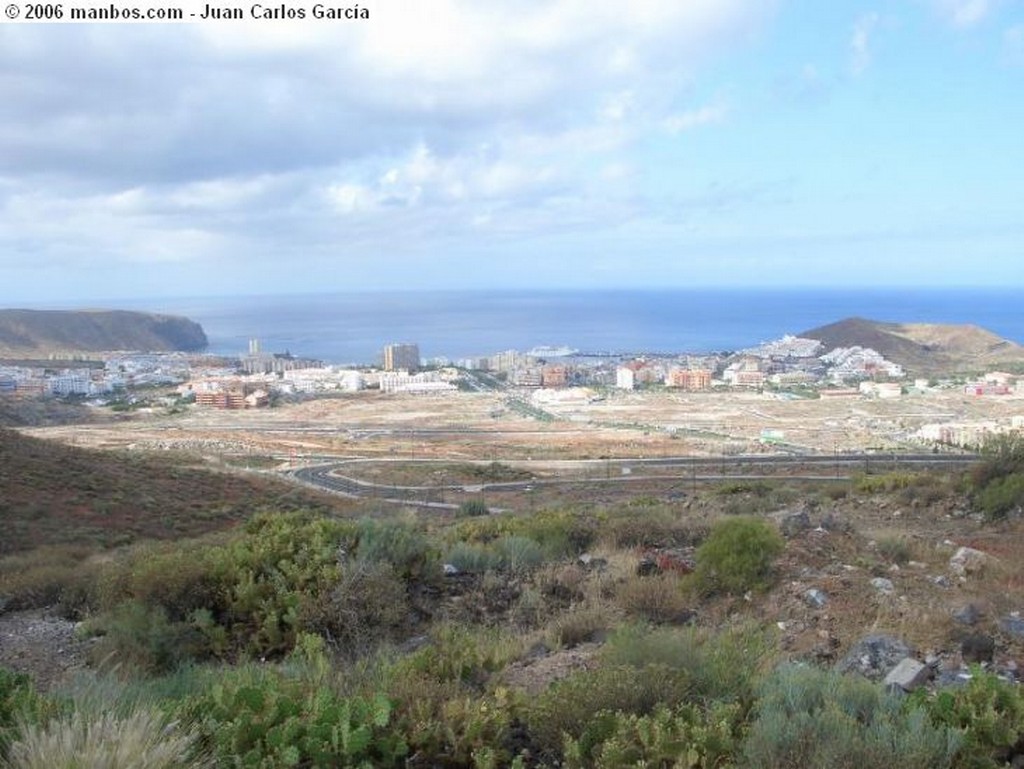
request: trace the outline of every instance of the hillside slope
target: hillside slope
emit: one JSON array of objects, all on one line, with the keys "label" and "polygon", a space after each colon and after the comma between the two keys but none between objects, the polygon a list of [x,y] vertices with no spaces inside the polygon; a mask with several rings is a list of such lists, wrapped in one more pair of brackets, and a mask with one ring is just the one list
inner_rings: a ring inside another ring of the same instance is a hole
[{"label": "hillside slope", "polygon": [[857,346],[873,348],[888,359],[900,364],[912,373],[934,373],[985,369],[997,366],[1024,362],[1024,347],[974,325],[927,324],[923,323],[906,324],[882,322],[854,317],[804,332],[798,336],[820,340],[827,349]]},{"label": "hillside slope", "polygon": [[299,488],[280,480],[198,469],[166,458],[127,453],[91,451],[30,437],[0,427],[0,531],[0,556],[49,544],[108,545],[139,539],[174,539],[229,527],[250,517],[255,511],[268,508],[278,510],[305,508],[334,513],[344,508],[345,500]]},{"label": "hillside slope", "polygon": [[38,310],[8,309],[0,311],[0,354],[11,356],[41,355],[119,350],[154,351],[196,351],[204,349],[208,342],[202,326],[184,317],[127,311],[105,310]]}]

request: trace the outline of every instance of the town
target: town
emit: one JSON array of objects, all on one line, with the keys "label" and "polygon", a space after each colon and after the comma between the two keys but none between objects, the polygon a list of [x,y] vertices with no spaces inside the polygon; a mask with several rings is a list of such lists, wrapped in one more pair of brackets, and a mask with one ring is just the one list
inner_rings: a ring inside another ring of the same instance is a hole
[{"label": "town", "polygon": [[[1024,429],[1024,378],[1002,371],[979,372],[974,376],[913,376],[873,349],[856,346],[828,349],[818,340],[789,336],[734,352],[671,355],[583,354],[570,348],[544,347],[464,359],[422,358],[417,343],[387,343],[373,366],[342,367],[285,353],[266,353],[257,339],[250,340],[247,352],[236,357],[180,353],[110,353],[79,360],[18,361],[0,364],[0,399],[56,398],[122,411],[153,409],[244,410],[361,393],[388,396],[425,396],[458,402],[471,392],[497,394],[518,416],[574,424],[631,426],[668,436],[690,435],[691,453],[739,453],[777,447],[808,451],[906,450],[952,448],[977,449],[991,436]],[[502,409],[491,406],[490,413],[499,416]]]}]

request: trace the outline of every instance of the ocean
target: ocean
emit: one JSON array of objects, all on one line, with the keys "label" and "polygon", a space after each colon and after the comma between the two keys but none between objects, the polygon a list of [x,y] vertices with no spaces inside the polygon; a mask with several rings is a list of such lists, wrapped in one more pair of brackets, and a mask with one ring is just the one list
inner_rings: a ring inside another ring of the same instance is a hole
[{"label": "ocean", "polygon": [[509,349],[525,351],[536,346],[567,346],[584,352],[665,353],[735,350],[854,316],[884,321],[975,324],[1018,343],[1024,343],[1024,315],[1019,291],[992,289],[865,290],[805,289],[796,290],[676,289],[669,290],[551,291],[506,290],[345,293],[309,295],[158,299],[111,302],[109,306],[185,315],[202,324],[210,341],[209,352],[220,354],[245,353],[250,338],[259,338],[263,350],[319,359],[329,363],[376,363],[383,345],[393,342],[417,342],[423,358],[482,356]]}]

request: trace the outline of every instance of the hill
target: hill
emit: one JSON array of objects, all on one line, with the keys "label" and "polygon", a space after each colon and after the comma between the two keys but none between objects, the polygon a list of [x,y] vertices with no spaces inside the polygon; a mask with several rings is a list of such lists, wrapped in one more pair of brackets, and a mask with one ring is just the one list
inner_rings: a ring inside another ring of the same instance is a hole
[{"label": "hill", "polygon": [[804,332],[798,336],[818,340],[829,350],[839,347],[868,346],[913,373],[935,373],[985,369],[1004,365],[1024,362],[1024,347],[974,325],[927,324],[922,323],[904,324],[883,322],[853,317]]},{"label": "hill", "polygon": [[308,508],[333,513],[345,505],[341,499],[304,490],[278,480],[193,468],[181,460],[128,453],[91,451],[30,437],[0,427],[0,524],[5,534],[0,540],[0,556],[49,544],[74,544],[88,546],[107,546],[139,539],[176,539],[229,527],[249,518],[255,510]]},{"label": "hill", "polygon": [[38,310],[8,309],[0,311],[0,354],[10,356],[48,355],[116,350],[159,351],[196,351],[204,349],[208,343],[205,333],[199,324],[184,317],[128,311],[104,310]]}]

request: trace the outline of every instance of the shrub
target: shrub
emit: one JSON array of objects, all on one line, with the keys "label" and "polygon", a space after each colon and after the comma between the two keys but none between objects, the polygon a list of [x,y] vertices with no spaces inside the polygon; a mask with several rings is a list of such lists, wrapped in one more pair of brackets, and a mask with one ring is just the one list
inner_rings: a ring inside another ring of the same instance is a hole
[{"label": "shrub", "polygon": [[190,702],[186,710],[222,765],[272,769],[285,766],[324,767],[350,766],[397,767],[408,750],[403,739],[391,729],[392,704],[380,694],[369,697],[340,697],[318,677],[291,676],[271,668],[244,667],[230,671],[204,695]]},{"label": "shrub", "polygon": [[164,716],[149,710],[140,710],[127,716],[108,714],[90,717],[80,713],[42,725],[27,725],[18,740],[12,744],[6,766],[12,769],[78,769],[82,767],[106,767],[110,769],[196,769],[213,765],[210,761],[200,756],[197,750],[197,735],[173,723],[169,724]]},{"label": "shrub", "polygon": [[343,564],[336,586],[319,602],[307,604],[299,622],[301,627],[319,632],[331,639],[337,646],[354,656],[363,653],[378,644],[401,634],[408,624],[410,608],[405,583],[398,578],[392,565],[388,563],[372,563],[354,561]]},{"label": "shrub", "polygon": [[1010,475],[993,479],[978,493],[976,498],[978,507],[989,521],[1002,519],[1024,507],[1024,473],[1015,473]]},{"label": "shrub", "polygon": [[160,673],[169,671],[189,657],[202,656],[203,636],[189,624],[170,621],[162,607],[151,607],[136,601],[128,601],[111,612],[88,622],[87,629],[102,638],[89,650],[93,663],[112,661],[146,673]]},{"label": "shrub", "polygon": [[581,671],[553,684],[527,706],[525,719],[531,737],[546,758],[557,759],[563,747],[564,735],[582,743],[587,754],[591,747],[606,739],[614,729],[614,713],[649,715],[659,706],[675,707],[687,699],[691,691],[689,678],[684,672],[661,665],[648,665],[640,668],[625,666],[603,666],[594,670]]},{"label": "shrub", "polygon": [[601,523],[601,537],[610,547],[622,549],[638,547],[678,547],[697,544],[707,536],[707,526],[703,523],[684,518],[670,508],[660,505],[640,508],[632,504],[605,514]]},{"label": "shrub", "polygon": [[992,673],[974,669],[972,679],[962,686],[933,693],[921,690],[912,697],[914,705],[925,707],[935,725],[961,731],[963,742],[954,762],[958,769],[992,769],[1006,765],[1015,750],[1019,751],[1024,735],[1024,695],[1017,684],[1002,680]]},{"label": "shrub", "polygon": [[544,555],[540,545],[534,540],[524,536],[516,535],[507,535],[500,538],[493,543],[493,549],[497,556],[502,569],[511,572],[526,572],[531,571],[543,563]]},{"label": "shrub", "polygon": [[762,689],[757,711],[744,745],[745,765],[753,769],[804,768],[833,767],[837,769],[859,769],[882,766],[898,769],[939,769],[950,766],[958,744],[958,737],[952,729],[934,725],[922,708],[904,708],[900,696],[886,692],[866,679],[808,668],[788,666],[780,669],[767,679]]},{"label": "shrub", "polygon": [[754,701],[756,688],[763,665],[774,656],[775,640],[761,628],[754,626],[740,626],[716,633],[697,628],[652,628],[642,625],[624,626],[613,634],[601,651],[602,663],[612,666],[628,666],[639,668],[655,665],[685,672],[689,679],[692,696],[707,701],[725,701],[741,704],[744,714]]},{"label": "shrub", "polygon": [[906,564],[911,558],[912,552],[910,544],[903,537],[888,536],[879,538],[876,543],[878,552],[884,559],[893,563],[901,565]]},{"label": "shrub", "polygon": [[597,733],[589,742],[566,737],[564,766],[568,769],[618,769],[622,767],[716,767],[730,764],[739,742],[739,734],[742,723],[737,705],[717,704],[707,710],[691,704],[682,704],[672,708],[660,705],[649,715],[601,713],[597,720],[604,723],[604,734]]},{"label": "shrub", "polygon": [[645,577],[631,576],[617,588],[615,598],[617,604],[630,615],[654,623],[667,623],[687,621],[692,615],[688,599],[682,588],[682,579],[677,575],[670,573]]},{"label": "shrub", "polygon": [[548,632],[548,637],[554,645],[566,648],[572,648],[582,643],[594,640],[608,630],[610,624],[608,611],[599,606],[578,606],[561,614],[552,622]]},{"label": "shrub", "polygon": [[456,510],[455,517],[459,518],[485,516],[490,514],[490,510],[485,502],[478,499],[464,501]]},{"label": "shrub", "polygon": [[16,733],[16,725],[22,722],[31,723],[42,719],[51,708],[50,704],[36,694],[28,675],[0,668],[0,759],[4,756],[11,741]]},{"label": "shrub", "polygon": [[784,542],[778,531],[771,525],[760,519],[745,517],[738,517],[719,521],[713,527],[707,539],[697,550],[697,565],[694,576],[699,590],[706,594],[721,592],[738,594],[767,587],[771,577],[773,561],[783,552]]},{"label": "shrub", "polygon": [[445,562],[454,566],[461,572],[479,574],[498,568],[500,559],[489,546],[471,543],[459,542],[450,548],[445,558]]},{"label": "shrub", "polygon": [[368,519],[359,520],[358,532],[357,558],[364,562],[385,562],[391,564],[399,576],[405,579],[416,578],[426,578],[439,572],[438,558],[424,534],[414,523],[407,521]]}]

